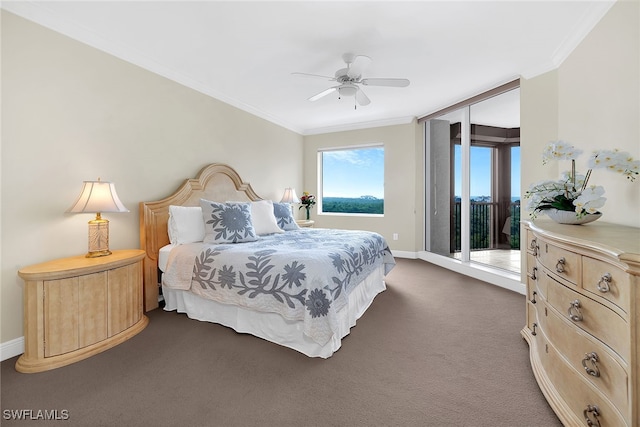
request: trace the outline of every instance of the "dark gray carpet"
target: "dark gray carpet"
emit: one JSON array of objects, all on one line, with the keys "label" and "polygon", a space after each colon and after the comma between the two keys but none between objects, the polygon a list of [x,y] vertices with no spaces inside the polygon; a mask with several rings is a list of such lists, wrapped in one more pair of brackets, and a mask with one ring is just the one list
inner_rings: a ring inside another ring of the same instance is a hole
[{"label": "dark gray carpet", "polygon": [[[216,325],[190,320],[184,315],[156,310],[149,313],[150,324],[143,332],[117,347],[76,364],[43,373],[19,374],[14,369],[16,357],[1,363],[2,426],[372,426],[561,426],[538,388],[529,365],[528,346],[519,333],[525,322],[525,297],[417,260],[397,259],[398,264],[387,278],[388,289],[379,295],[331,359],[313,359],[283,347]],[[7,421],[7,411],[20,409],[68,411],[69,419],[54,421]]]}]

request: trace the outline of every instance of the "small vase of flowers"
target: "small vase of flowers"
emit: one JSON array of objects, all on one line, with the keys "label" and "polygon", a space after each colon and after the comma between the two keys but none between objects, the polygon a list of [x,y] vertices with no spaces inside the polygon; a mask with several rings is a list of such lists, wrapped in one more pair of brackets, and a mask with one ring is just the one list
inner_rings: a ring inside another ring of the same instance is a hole
[{"label": "small vase of flowers", "polygon": [[306,212],[306,220],[310,220],[310,211],[312,207],[316,204],[316,200],[315,196],[308,193],[309,192],[304,192],[300,199],[301,207],[300,205],[299,209],[305,208]]},{"label": "small vase of flowers", "polygon": [[640,172],[640,161],[633,160],[629,153],[617,150],[601,150],[593,152],[588,161],[588,170],[585,175],[577,174],[575,168],[575,161],[583,151],[563,141],[556,141],[547,145],[543,152],[543,165],[553,160],[571,160],[571,171],[563,173],[560,180],[547,180],[538,182],[531,185],[525,195],[529,200],[526,208],[531,211],[531,217],[535,219],[539,213],[545,213],[551,218],[558,222],[568,224],[582,224],[596,220],[602,215],[598,209],[605,205],[606,198],[602,196],[605,192],[604,187],[595,185],[587,186],[593,169],[605,169],[622,174],[632,182]]}]

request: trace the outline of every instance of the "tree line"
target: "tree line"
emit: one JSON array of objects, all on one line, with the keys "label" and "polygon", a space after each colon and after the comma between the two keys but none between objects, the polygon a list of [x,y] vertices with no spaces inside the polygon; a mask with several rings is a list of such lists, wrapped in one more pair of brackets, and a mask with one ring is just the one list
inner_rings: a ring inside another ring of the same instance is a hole
[{"label": "tree line", "polygon": [[384,199],[358,198],[349,198],[327,197],[322,198],[322,212],[339,213],[353,213],[376,214],[384,214]]}]

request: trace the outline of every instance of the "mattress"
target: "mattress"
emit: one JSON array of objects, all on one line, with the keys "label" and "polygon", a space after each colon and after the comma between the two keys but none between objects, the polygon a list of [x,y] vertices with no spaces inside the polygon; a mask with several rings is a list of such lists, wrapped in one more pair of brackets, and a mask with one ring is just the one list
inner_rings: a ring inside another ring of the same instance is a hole
[{"label": "mattress", "polygon": [[176,245],[170,244],[163,247],[159,250],[158,259],[158,267],[163,274],[166,270],[169,255],[172,249],[178,245]]}]

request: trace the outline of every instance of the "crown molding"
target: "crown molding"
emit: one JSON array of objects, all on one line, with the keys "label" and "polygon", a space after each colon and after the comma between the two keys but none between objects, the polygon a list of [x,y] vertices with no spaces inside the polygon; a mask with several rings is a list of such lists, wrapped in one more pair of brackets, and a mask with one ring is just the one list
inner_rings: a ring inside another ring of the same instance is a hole
[{"label": "crown molding", "polygon": [[[47,2],[36,2],[29,0],[22,1],[1,1],[0,5],[2,9],[38,24],[139,67],[201,93],[288,130],[301,135],[310,135],[345,131],[409,123],[415,117],[406,117],[307,129],[289,122],[281,117],[277,117],[253,105],[247,104],[227,94],[214,91],[204,83],[168,68],[148,57],[144,53],[127,46],[110,41],[90,29],[63,17],[47,7]],[[528,79],[558,68],[602,18],[614,4],[616,0],[596,0],[591,3],[589,7],[567,37],[561,42],[547,62],[521,73],[522,77]]]},{"label": "crown molding", "polygon": [[66,36],[76,41],[101,51],[134,65],[225,103],[296,133],[302,134],[303,130],[264,111],[251,105],[242,102],[225,94],[214,91],[203,83],[170,69],[149,58],[143,53],[124,45],[108,41],[93,31],[64,18],[47,8],[45,3],[35,3],[31,1],[3,1],[0,8]]},{"label": "crown molding", "polygon": [[557,46],[548,63],[540,65],[534,68],[525,71],[521,74],[524,78],[529,79],[553,70],[558,68],[570,55],[601,20],[617,0],[602,0],[592,2],[590,6],[569,33],[569,35]]},{"label": "crown molding", "polygon": [[554,52],[552,56],[552,61],[558,68],[565,60],[593,29],[597,24],[606,14],[617,0],[604,0],[593,2],[585,12],[583,17],[577,21],[577,23],[570,33],[560,44]]},{"label": "crown molding", "polygon": [[370,121],[345,124],[320,128],[307,129],[301,134],[305,136],[330,133],[366,129],[372,128],[406,124],[410,123],[417,118],[414,116],[405,116],[407,117],[402,117]]}]

